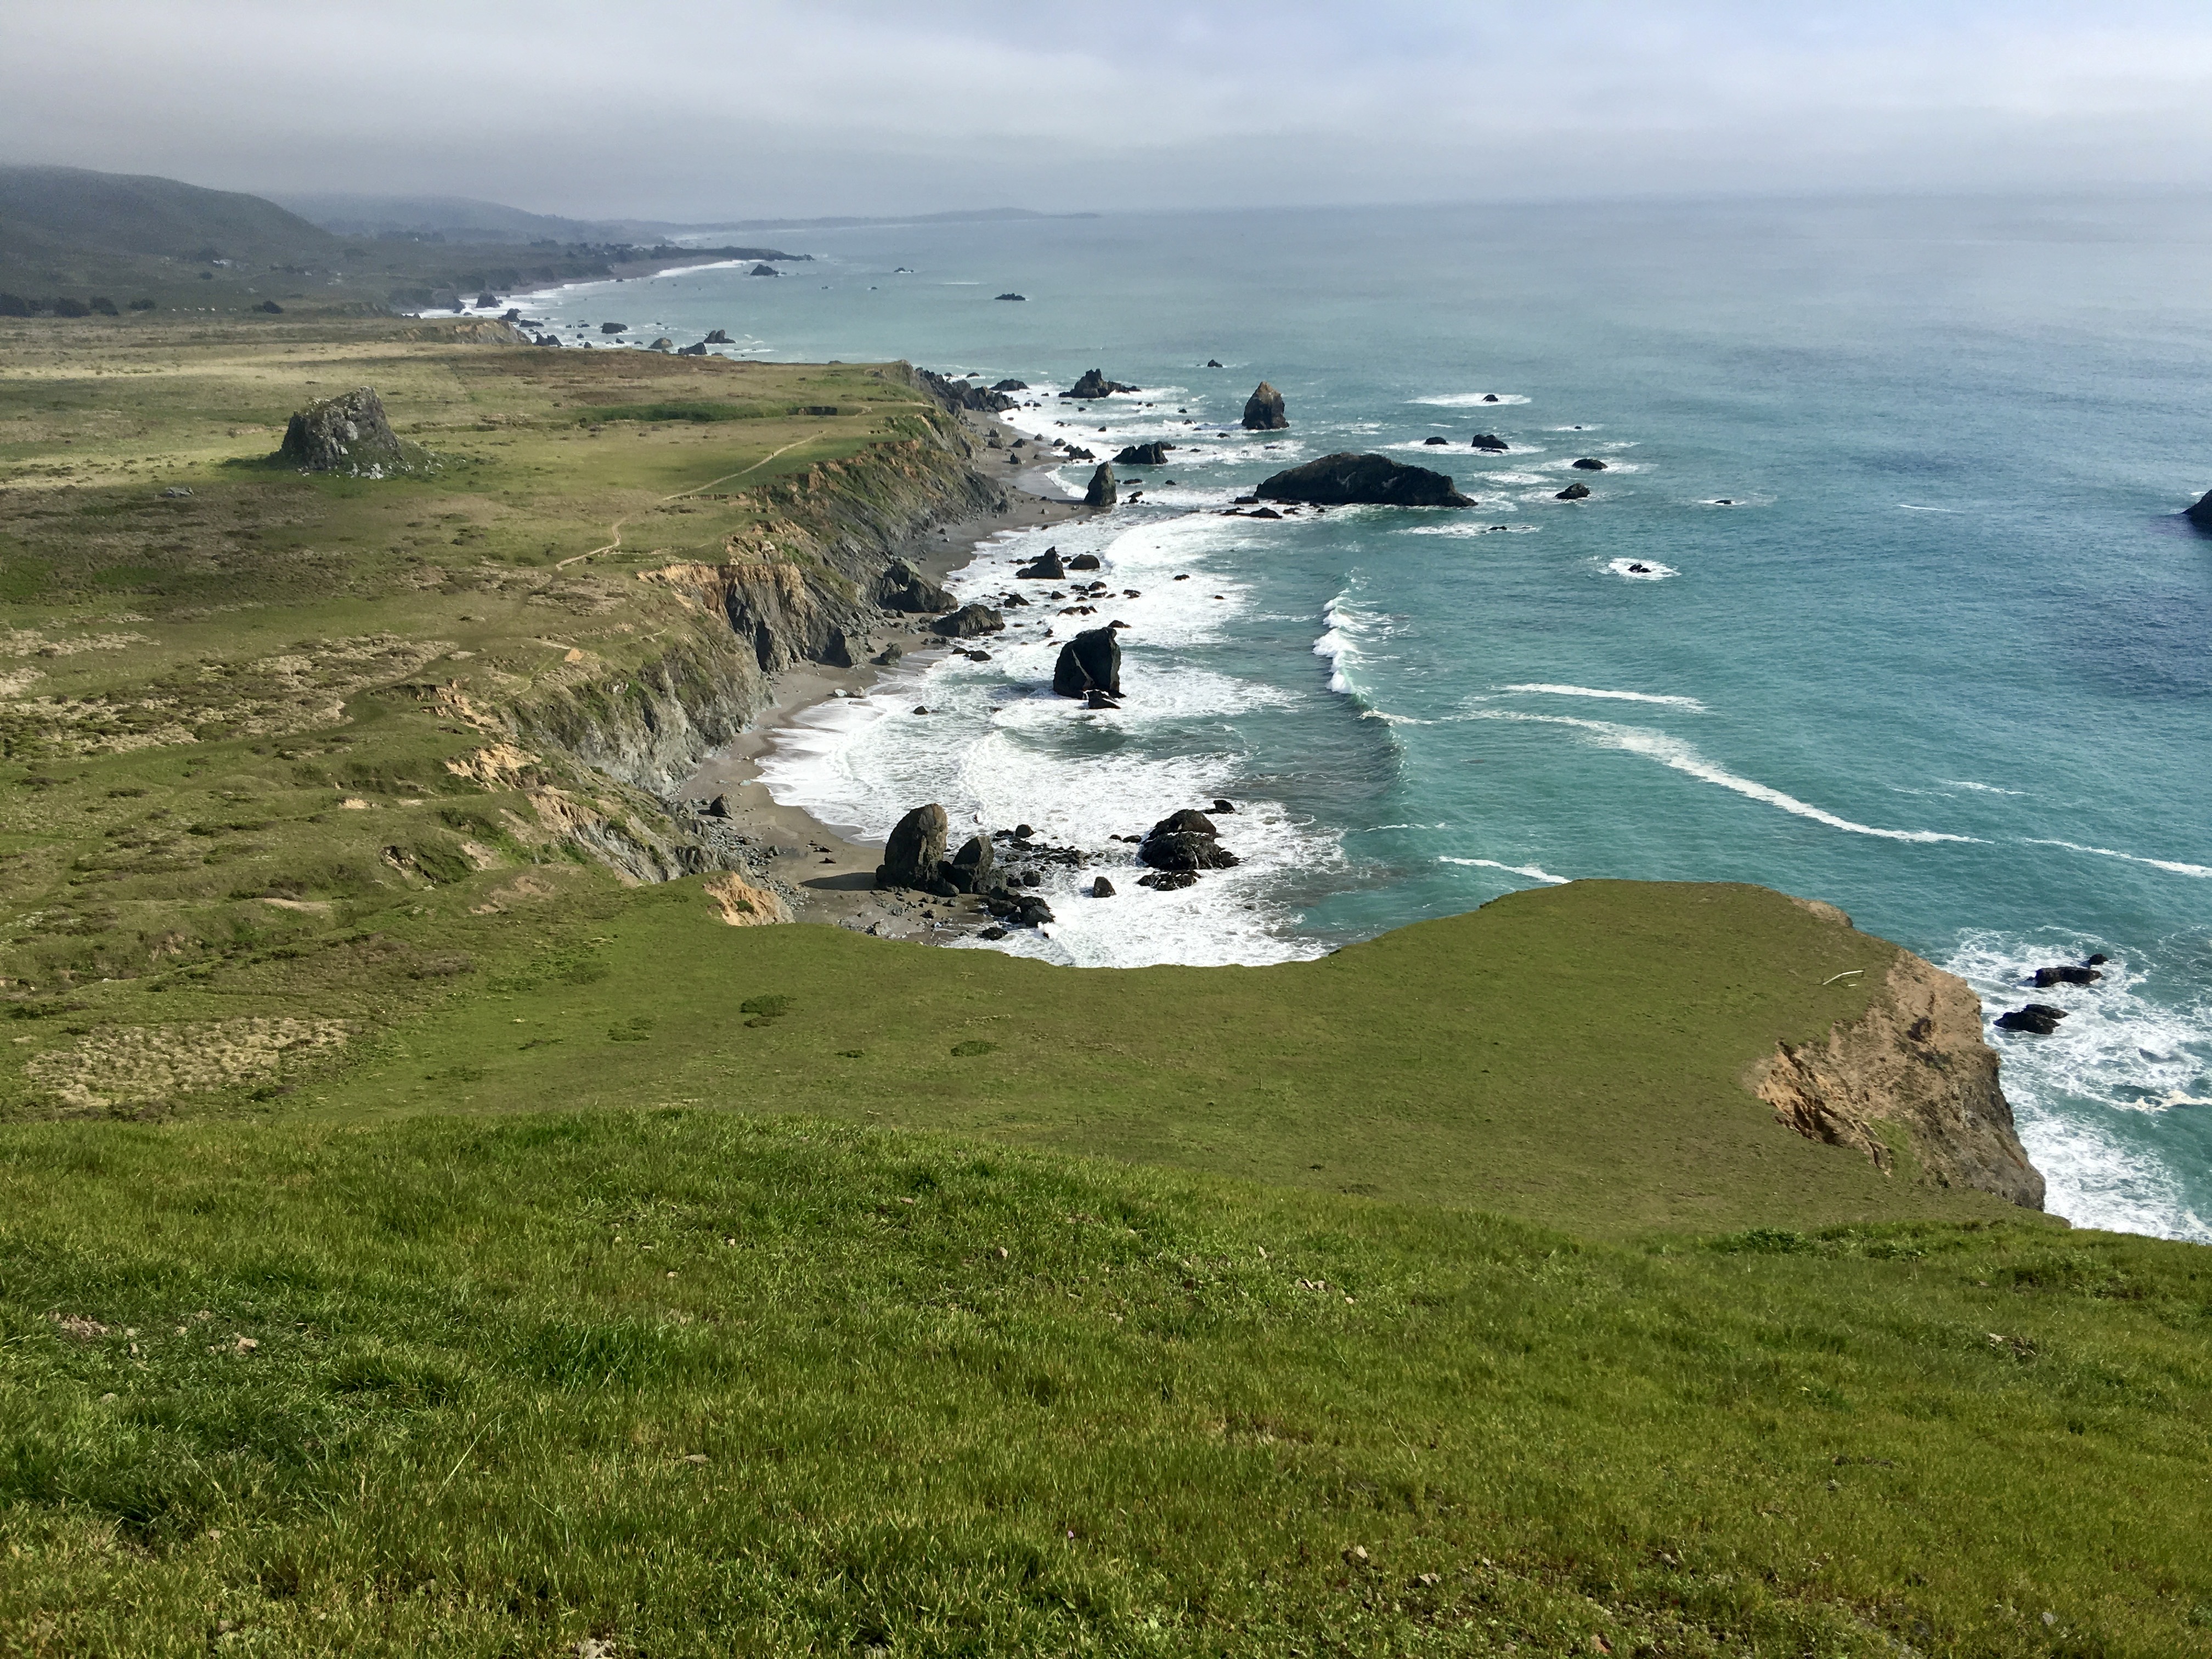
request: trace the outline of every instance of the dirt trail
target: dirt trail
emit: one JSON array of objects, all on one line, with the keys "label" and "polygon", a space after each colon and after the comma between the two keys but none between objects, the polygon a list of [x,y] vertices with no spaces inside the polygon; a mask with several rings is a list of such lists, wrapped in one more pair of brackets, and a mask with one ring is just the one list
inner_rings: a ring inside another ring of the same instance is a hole
[{"label": "dirt trail", "polygon": [[[784,446],[745,468],[710,480],[699,485],[661,497],[647,511],[677,500],[698,494],[720,484],[747,475],[810,440],[801,438]],[[554,568],[557,569],[599,555],[617,550],[621,547],[623,528],[635,514],[612,521],[610,526],[611,542],[603,546],[558,561]]]}]

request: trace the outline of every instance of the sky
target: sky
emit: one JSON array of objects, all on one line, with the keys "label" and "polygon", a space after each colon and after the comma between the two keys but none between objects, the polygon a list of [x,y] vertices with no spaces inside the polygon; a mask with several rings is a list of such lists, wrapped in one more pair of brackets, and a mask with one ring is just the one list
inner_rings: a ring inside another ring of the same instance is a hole
[{"label": "sky", "polygon": [[0,60],[0,160],[152,173],[225,189],[466,195],[549,213],[686,221],[1017,207],[1062,210],[1876,191],[2033,191],[2212,186],[2212,4],[2025,0],[1706,0],[1706,3],[1364,0],[1357,3],[1126,0],[1097,9],[963,0],[653,0],[507,7],[412,0],[70,0],[10,7]]}]

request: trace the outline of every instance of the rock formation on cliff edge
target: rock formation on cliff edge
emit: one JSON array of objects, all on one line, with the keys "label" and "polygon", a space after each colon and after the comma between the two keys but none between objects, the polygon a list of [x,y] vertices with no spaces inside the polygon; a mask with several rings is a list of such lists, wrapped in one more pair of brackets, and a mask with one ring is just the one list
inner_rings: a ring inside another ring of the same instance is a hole
[{"label": "rock formation on cliff edge", "polygon": [[[2030,1209],[2042,1208],[2045,1184],[2017,1139],[2011,1110],[1999,1086],[1999,1058],[1984,1039],[1979,1000],[1965,982],[1901,949],[1889,969],[1883,988],[1857,1022],[1834,1029],[1824,1044],[1782,1044],[1746,1081],[1782,1122],[1813,1139],[1856,1150],[1892,1176],[1909,1172],[1940,1186],[1975,1188]],[[1800,901],[1839,927],[1850,924],[1834,907]],[[1909,1145],[1911,1163],[1900,1169],[1899,1138]]]}]

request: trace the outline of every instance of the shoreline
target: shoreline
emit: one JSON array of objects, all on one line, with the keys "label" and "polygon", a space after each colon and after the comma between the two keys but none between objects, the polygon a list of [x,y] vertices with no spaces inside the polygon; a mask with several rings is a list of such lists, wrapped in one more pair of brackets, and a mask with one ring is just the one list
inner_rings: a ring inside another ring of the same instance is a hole
[{"label": "shoreline", "polygon": [[[777,677],[774,700],[729,744],[703,757],[670,799],[699,805],[721,797],[727,814],[720,820],[768,849],[774,879],[791,890],[794,923],[837,926],[883,937],[940,945],[967,936],[992,920],[972,895],[952,899],[873,887],[883,845],[828,824],[801,807],[777,802],[760,778],[759,761],[800,731],[807,714],[835,701],[861,696],[889,671],[866,660],[848,670],[811,662],[796,665]],[[1049,483],[1051,466],[1024,467],[997,481],[1008,486],[1014,501],[1007,512],[943,526],[896,550],[898,556],[935,584],[972,561],[984,541],[1008,531],[1046,527],[1084,516],[1088,509]],[[916,618],[878,636],[902,648],[900,665],[931,664],[953,647]],[[996,417],[963,410],[959,417],[979,441],[995,430],[1005,441],[1026,434]]]}]

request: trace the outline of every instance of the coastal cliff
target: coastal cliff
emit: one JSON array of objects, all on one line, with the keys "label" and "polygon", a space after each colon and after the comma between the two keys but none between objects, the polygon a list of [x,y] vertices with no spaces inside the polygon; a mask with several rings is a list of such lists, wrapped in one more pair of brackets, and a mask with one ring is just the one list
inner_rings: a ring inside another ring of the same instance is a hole
[{"label": "coastal cliff", "polygon": [[[1985,1191],[2029,1209],[2042,1208],[2045,1182],[2021,1146],[1999,1081],[1999,1059],[1984,1038],[1978,999],[1964,981],[1899,949],[1863,1015],[1833,1027],[1824,1042],[1778,1043],[1773,1055],[1754,1065],[1747,1085],[1773,1108],[1778,1120],[1813,1140],[1856,1150],[1889,1176]],[[1828,905],[1808,905],[1844,927],[1849,921]]]}]

